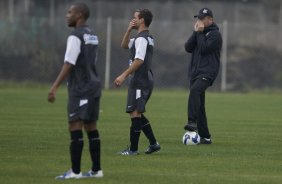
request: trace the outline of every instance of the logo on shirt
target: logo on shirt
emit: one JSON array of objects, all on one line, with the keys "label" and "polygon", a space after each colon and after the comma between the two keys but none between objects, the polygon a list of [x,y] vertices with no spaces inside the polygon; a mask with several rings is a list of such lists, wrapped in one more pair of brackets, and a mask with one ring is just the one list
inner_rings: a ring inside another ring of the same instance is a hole
[{"label": "logo on shirt", "polygon": [[150,37],[148,37],[149,45],[155,46],[154,45],[154,39],[153,39]]},{"label": "logo on shirt", "polygon": [[98,37],[94,35],[88,34],[84,34],[83,37],[84,41],[86,45],[89,44],[94,45],[98,45],[99,41],[98,42]]}]

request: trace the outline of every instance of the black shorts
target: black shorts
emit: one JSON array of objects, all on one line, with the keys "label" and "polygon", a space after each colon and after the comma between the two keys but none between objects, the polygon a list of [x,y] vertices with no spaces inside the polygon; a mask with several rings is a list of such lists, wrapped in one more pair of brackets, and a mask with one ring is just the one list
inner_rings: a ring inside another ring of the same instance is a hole
[{"label": "black shorts", "polygon": [[129,88],[128,90],[127,101],[126,112],[129,113],[133,112],[134,111],[138,111],[139,113],[143,113],[146,111],[145,108],[146,104],[150,97],[153,90],[153,88],[143,89],[137,89]]},{"label": "black shorts", "polygon": [[96,121],[98,120],[99,116],[100,97],[93,97],[89,96],[91,97],[69,97],[68,104],[68,121],[71,122],[81,120],[85,122],[86,123]]}]

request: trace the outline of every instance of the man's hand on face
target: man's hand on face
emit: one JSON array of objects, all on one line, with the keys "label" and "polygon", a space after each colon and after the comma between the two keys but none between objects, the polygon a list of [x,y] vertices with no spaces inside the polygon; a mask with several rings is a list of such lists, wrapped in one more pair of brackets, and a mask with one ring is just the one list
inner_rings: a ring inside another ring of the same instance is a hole
[{"label": "man's hand on face", "polygon": [[128,29],[128,31],[130,31],[135,28],[137,24],[136,19],[132,19],[129,24]]},{"label": "man's hand on face", "polygon": [[201,20],[197,20],[196,24],[195,22],[194,30],[197,32],[202,32],[204,29],[204,25],[202,21]]}]

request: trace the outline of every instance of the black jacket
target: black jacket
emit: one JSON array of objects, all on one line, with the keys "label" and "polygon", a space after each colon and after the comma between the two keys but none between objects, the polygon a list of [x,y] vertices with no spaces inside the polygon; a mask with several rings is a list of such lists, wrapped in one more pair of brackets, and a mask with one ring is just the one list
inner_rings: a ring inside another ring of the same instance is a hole
[{"label": "black jacket", "polygon": [[194,80],[200,77],[204,77],[209,78],[212,84],[218,74],[220,62],[220,53],[222,45],[222,38],[217,25],[213,24],[205,28],[203,32],[196,32],[194,31],[190,38],[189,38],[185,44],[185,50],[190,53],[192,53],[191,60],[189,67],[188,77],[190,80]]}]

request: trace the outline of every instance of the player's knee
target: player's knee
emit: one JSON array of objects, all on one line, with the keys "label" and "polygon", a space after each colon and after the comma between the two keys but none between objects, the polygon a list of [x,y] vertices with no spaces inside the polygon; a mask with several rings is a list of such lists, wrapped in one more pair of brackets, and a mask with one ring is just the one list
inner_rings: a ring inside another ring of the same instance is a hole
[{"label": "player's knee", "polygon": [[91,123],[87,122],[89,123],[84,123],[84,128],[86,132],[89,132],[97,130],[97,126],[96,122],[89,122]]},{"label": "player's knee", "polygon": [[192,87],[190,90],[190,95],[193,95],[191,96],[195,95],[199,95],[203,92],[200,88]]},{"label": "player's knee", "polygon": [[136,118],[139,117],[140,118],[141,117],[141,113],[135,110],[136,111],[131,112],[130,115],[131,120],[132,118]]},{"label": "player's knee", "polygon": [[69,130],[70,132],[80,130],[82,130],[83,124],[83,122],[81,121],[75,121],[73,122],[69,122]]}]

